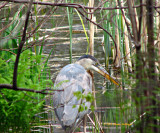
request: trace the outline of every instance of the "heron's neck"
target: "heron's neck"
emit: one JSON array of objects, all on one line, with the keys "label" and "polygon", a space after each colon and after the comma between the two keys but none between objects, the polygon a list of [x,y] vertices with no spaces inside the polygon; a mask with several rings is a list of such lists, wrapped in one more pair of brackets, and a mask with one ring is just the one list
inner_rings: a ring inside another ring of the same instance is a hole
[{"label": "heron's neck", "polygon": [[88,70],[87,66],[84,60],[78,60],[80,61],[76,61],[75,64],[78,64],[82,66],[87,70]]},{"label": "heron's neck", "polygon": [[75,64],[78,64],[84,67],[87,72],[88,72],[91,77],[93,77],[93,75],[92,71],[91,71],[89,66],[88,63],[89,62],[85,62],[88,60],[78,60],[80,61],[76,61]]},{"label": "heron's neck", "polygon": [[93,79],[93,72],[91,70],[87,70],[87,71],[90,75]]}]

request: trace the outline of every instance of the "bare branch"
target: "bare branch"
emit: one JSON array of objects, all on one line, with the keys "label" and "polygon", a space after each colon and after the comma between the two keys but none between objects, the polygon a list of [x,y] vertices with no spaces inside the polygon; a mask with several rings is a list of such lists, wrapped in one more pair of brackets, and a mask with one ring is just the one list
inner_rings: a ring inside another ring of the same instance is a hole
[{"label": "bare branch", "polygon": [[[73,3],[59,3],[45,2],[36,1],[34,2],[33,3],[33,4],[40,5],[56,6],[66,7],[79,8],[80,8],[84,10],[87,9],[94,9],[94,11],[98,9],[104,10],[108,10],[123,9],[128,9],[128,6],[120,7],[115,6],[117,7],[108,7],[106,8],[98,6],[99,7],[90,7],[79,4]],[[29,1],[27,0],[0,0],[0,1],[4,1],[18,3],[29,3]],[[141,5],[136,5],[132,7],[134,8],[138,8],[142,6],[146,6],[146,4],[139,4]],[[160,7],[156,6],[153,7],[156,8],[160,8]]]},{"label": "bare branch", "polygon": [[111,38],[115,45],[116,53],[115,60],[114,58],[114,63],[115,63],[117,56],[117,45],[113,37],[108,31],[98,24],[90,19],[86,16],[78,9],[77,9],[80,14],[86,19],[98,27],[106,32]]},{"label": "bare branch", "polygon": [[32,6],[33,0],[31,0],[26,14],[25,26],[24,27],[22,39],[20,44],[18,50],[15,63],[13,77],[13,88],[16,89],[17,89],[17,73],[19,60],[22,48],[25,42],[26,38],[26,32],[28,24],[30,11]]},{"label": "bare branch", "polygon": [[60,90],[48,89],[38,90],[23,88],[18,87],[15,89],[12,85],[8,84],[0,84],[0,91],[2,89],[6,89],[4,88],[17,91],[22,91],[31,92],[43,94],[50,94],[51,95],[55,93],[45,92],[48,91],[63,91],[65,90]]}]

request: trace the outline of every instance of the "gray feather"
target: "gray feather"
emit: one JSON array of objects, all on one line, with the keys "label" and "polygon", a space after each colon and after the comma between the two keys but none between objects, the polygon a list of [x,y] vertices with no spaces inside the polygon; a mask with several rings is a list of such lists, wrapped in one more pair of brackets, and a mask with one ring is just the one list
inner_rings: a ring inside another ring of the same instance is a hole
[{"label": "gray feather", "polygon": [[[55,108],[55,112],[58,118],[61,123],[63,128],[68,127],[72,127],[76,125],[75,123],[80,119],[87,113],[90,106],[90,103],[85,101],[86,100],[81,101],[81,99],[77,101],[77,97],[76,97],[72,94],[77,91],[80,91],[87,95],[90,92],[92,92],[92,82],[91,77],[87,72],[81,65],[75,64],[69,64],[62,69],[58,75],[55,81],[55,85],[53,86],[58,87],[55,89],[64,89],[64,91],[56,91],[54,95],[53,96],[53,104],[56,109]],[[86,105],[88,109],[82,112],[78,112],[79,105],[82,103],[80,102],[85,103],[85,107]],[[73,105],[76,105],[76,108],[73,108]],[[67,82],[62,82],[64,81],[69,81]],[[60,82],[60,86],[59,84]]]}]

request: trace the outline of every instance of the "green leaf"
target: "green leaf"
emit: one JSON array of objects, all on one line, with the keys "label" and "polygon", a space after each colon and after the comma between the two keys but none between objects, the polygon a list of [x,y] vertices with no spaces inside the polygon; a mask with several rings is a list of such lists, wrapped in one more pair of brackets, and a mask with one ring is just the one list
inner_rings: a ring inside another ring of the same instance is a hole
[{"label": "green leaf", "polygon": [[76,107],[75,103],[72,107],[72,108],[76,108]]}]

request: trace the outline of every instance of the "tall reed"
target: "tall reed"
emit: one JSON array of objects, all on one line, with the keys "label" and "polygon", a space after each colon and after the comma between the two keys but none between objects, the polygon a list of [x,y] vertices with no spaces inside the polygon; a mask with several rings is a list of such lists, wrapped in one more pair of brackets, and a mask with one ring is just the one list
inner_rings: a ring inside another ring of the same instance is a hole
[{"label": "tall reed", "polygon": [[[67,7],[67,11],[69,26],[70,40],[70,47],[69,51],[70,59],[70,63],[72,63],[72,31],[73,17],[73,8],[71,8]],[[66,3],[68,3],[68,0],[66,0]],[[73,0],[71,0],[71,3],[73,3]]]}]

